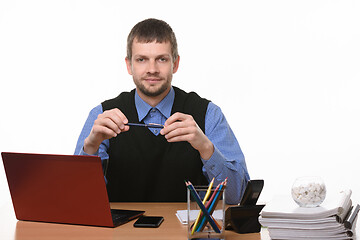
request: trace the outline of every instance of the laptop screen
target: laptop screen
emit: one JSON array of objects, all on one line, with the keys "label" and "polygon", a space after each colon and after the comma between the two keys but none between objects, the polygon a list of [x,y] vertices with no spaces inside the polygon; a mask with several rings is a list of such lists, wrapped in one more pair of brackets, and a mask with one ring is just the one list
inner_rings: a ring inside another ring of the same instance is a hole
[{"label": "laptop screen", "polygon": [[15,212],[17,219],[24,220],[89,225],[114,227],[111,215],[110,207],[100,158],[92,156],[64,155],[35,154],[23,153],[2,153],[2,157]]}]

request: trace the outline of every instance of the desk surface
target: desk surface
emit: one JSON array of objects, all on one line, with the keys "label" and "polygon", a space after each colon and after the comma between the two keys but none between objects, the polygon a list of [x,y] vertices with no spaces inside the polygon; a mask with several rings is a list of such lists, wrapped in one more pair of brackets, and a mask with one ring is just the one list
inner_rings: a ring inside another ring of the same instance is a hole
[{"label": "desk surface", "polygon": [[[173,240],[180,239],[182,240],[187,239],[187,227],[179,222],[175,214],[177,210],[186,209],[186,203],[111,203],[112,208],[134,209],[145,210],[147,215],[157,215],[164,216],[165,220],[159,228],[134,228],[133,225],[134,220],[128,223],[115,228],[109,228],[60,224],[45,223],[22,221],[17,221],[15,217],[11,203],[0,207],[0,239],[7,240],[17,240],[44,239],[48,240],[65,239],[70,240],[75,239],[80,240],[99,239],[103,240],[114,239],[125,239],[129,240],[136,239],[146,239],[150,240],[155,239],[162,239]],[[269,240],[267,229],[262,229],[261,233],[245,234],[238,234],[232,231],[226,231],[226,240],[236,239],[239,240],[243,239],[250,240]]]}]

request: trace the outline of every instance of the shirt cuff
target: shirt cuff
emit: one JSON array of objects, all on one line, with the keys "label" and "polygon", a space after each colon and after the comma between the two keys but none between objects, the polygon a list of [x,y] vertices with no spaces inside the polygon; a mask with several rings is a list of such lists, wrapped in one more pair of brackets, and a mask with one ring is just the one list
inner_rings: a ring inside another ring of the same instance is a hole
[{"label": "shirt cuff", "polygon": [[98,151],[94,154],[88,154],[84,151],[83,147],[82,147],[79,153],[79,155],[92,156],[98,156],[99,154],[99,150],[96,150]]},{"label": "shirt cuff", "polygon": [[214,152],[212,156],[211,156],[209,160],[205,160],[201,158],[203,165],[205,169],[208,174],[213,176],[217,176],[221,173],[224,166],[225,160],[225,158],[221,152],[217,149],[215,145],[214,146]]}]

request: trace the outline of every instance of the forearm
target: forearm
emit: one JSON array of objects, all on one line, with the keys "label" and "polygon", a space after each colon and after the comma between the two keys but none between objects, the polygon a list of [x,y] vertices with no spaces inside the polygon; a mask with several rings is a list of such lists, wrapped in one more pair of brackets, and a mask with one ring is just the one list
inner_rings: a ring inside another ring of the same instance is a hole
[{"label": "forearm", "polygon": [[200,149],[198,149],[199,153],[200,153],[200,157],[205,160],[209,160],[213,154],[214,152],[214,146],[212,142],[208,139],[207,139],[206,143],[202,144]]},{"label": "forearm", "polygon": [[107,150],[109,146],[109,142],[108,140],[104,140],[100,145],[97,151],[93,154],[88,154],[88,153],[84,151],[83,147],[79,148],[79,151],[75,152],[75,155],[85,155],[98,156],[103,160],[105,160],[109,158],[109,156],[107,152]]},{"label": "forearm", "polygon": [[90,111],[90,112],[87,119],[79,136],[74,153],[76,155],[91,155],[100,156],[102,160],[107,159],[109,158],[107,152],[109,145],[109,140],[105,140],[99,145],[95,151],[95,152],[90,153],[84,150],[84,144],[85,140],[89,135],[92,128],[95,120],[96,120],[97,116],[103,112],[102,107],[101,105],[98,105]]},{"label": "forearm", "polygon": [[235,204],[239,203],[245,189],[247,182],[250,178],[247,169],[244,156],[237,140],[220,108],[213,103],[209,103],[205,121],[205,133],[209,140],[213,143],[214,151],[209,160],[202,159],[204,164],[203,169],[205,175],[211,180],[214,176],[218,184],[227,177],[228,181],[226,192],[226,202],[230,204]]},{"label": "forearm", "polygon": [[213,184],[218,184],[226,178],[228,178],[228,182],[226,190],[226,204],[236,204],[240,202],[242,196],[246,186],[249,176],[247,172],[246,167],[241,164],[243,161],[243,156],[241,153],[240,158],[242,159],[227,159],[215,146],[214,153],[209,160],[203,160],[204,165],[203,168],[204,173],[210,180],[215,177],[215,183]]},{"label": "forearm", "polygon": [[83,147],[83,151],[87,154],[91,155],[95,155],[99,150],[100,145],[101,143],[92,142],[88,139],[90,138],[88,136],[84,141]]}]

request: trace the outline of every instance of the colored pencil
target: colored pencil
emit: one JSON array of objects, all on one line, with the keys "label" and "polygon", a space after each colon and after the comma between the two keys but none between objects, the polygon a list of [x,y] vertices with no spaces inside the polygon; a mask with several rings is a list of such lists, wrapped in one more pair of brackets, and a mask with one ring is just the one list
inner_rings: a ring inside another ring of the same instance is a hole
[{"label": "colored pencil", "polygon": [[[206,205],[206,209],[209,209],[211,203],[214,199],[216,195],[216,194],[218,191],[221,184],[220,182],[215,189],[211,197]],[[200,223],[201,223],[203,218],[204,218],[203,214],[201,214],[200,219]],[[198,224],[195,230],[198,230],[199,229],[199,225],[201,224]]]},{"label": "colored pencil", "polygon": [[[207,208],[210,215],[212,215],[217,205],[221,195],[221,193],[226,186],[227,182],[227,179],[225,179],[220,185],[220,186],[213,200],[208,202],[207,206],[205,207]],[[203,230],[206,225],[206,218],[203,217],[200,222],[197,229],[195,230],[198,232]],[[219,227],[220,229],[222,228],[220,227]]]},{"label": "colored pencil", "polygon": [[141,123],[128,123],[124,125],[133,126],[143,127],[158,128],[164,128],[164,125],[160,124],[152,123],[145,124]]},{"label": "colored pencil", "polygon": [[[208,187],[207,191],[203,200],[202,203],[205,204],[211,193],[211,190],[214,182],[214,178],[213,178]],[[192,228],[192,230],[191,234],[192,234],[195,232],[195,228],[196,229],[199,222],[200,218],[202,215],[202,211],[200,210],[196,220]]]},{"label": "colored pencil", "polygon": [[210,224],[216,233],[220,233],[220,231],[213,218],[209,213],[205,207],[196,191],[190,181],[186,182],[186,185],[189,189],[192,195],[200,208],[204,214]]}]

